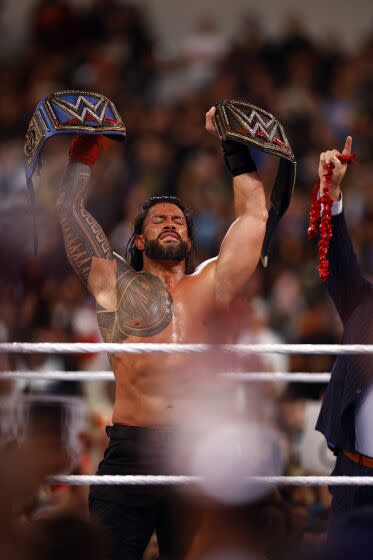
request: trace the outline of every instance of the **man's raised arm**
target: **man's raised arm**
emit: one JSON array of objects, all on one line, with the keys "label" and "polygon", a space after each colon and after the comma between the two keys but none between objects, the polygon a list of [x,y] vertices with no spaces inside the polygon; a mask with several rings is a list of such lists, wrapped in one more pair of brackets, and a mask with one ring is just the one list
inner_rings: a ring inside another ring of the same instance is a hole
[{"label": "man's raised arm", "polygon": [[88,191],[88,185],[91,173],[91,168],[99,155],[100,147],[96,136],[80,136],[73,140],[70,150],[70,160],[66,168],[57,204],[58,214],[62,228],[67,255],[72,266],[81,280],[88,288],[102,307],[109,308],[116,304],[113,301],[116,282],[116,263],[108,240],[101,227],[85,207]]},{"label": "man's raised arm", "polygon": [[[214,284],[217,304],[223,308],[227,307],[241,292],[257,266],[260,256],[265,233],[268,214],[266,204],[264,187],[256,171],[255,165],[246,146],[228,140],[223,143],[225,161],[233,176],[234,209],[236,218],[224,237],[216,263]],[[206,129],[212,132],[215,108],[213,108],[206,115]]]},{"label": "man's raised arm", "polygon": [[252,172],[242,174],[233,178],[234,204],[236,218],[224,237],[217,260],[215,275],[215,285],[216,299],[219,306],[226,307],[240,293],[255,270],[259,260],[266,229],[266,223],[268,215],[265,202],[265,197],[263,185],[257,173]]},{"label": "man's raised arm", "polygon": [[342,154],[336,149],[323,152],[320,156],[319,170],[320,186],[320,194],[322,194],[325,181],[326,166],[330,164],[334,165],[329,194],[333,201],[333,212],[332,223],[333,231],[329,251],[330,272],[327,282],[327,287],[342,321],[346,322],[352,312],[372,287],[368,280],[362,275],[346,224],[342,206],[341,184],[347,169],[347,163],[342,163],[337,157],[341,155],[351,155],[352,139],[349,135],[346,140]]}]

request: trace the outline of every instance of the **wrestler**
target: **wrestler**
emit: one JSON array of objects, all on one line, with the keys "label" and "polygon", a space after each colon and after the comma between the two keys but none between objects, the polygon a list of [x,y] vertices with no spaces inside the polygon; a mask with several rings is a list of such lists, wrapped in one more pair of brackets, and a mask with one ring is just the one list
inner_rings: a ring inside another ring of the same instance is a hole
[{"label": "wrestler", "polygon": [[[264,188],[247,147],[231,141],[223,142],[224,158],[233,178],[233,197],[236,218],[224,237],[218,256],[205,262],[194,271],[191,261],[193,238],[191,219],[182,202],[172,197],[151,198],[145,202],[138,216],[126,260],[114,254],[102,229],[85,207],[91,170],[100,150],[99,142],[95,136],[81,136],[73,140],[58,202],[58,211],[68,257],[77,274],[96,300],[98,321],[104,342],[119,342],[234,343],[237,329],[230,310],[257,266],[266,229],[267,213]],[[97,474],[168,474],[161,465],[161,455],[188,399],[187,382],[191,376],[223,367],[221,357],[175,354],[148,354],[144,355],[112,354],[110,358],[116,381],[116,392],[112,426],[107,427],[110,442]],[[111,559],[140,559],[153,532],[156,529],[161,557],[181,558],[194,530],[192,522],[189,534],[187,519],[182,518],[184,539],[179,537],[177,508],[180,503],[172,497],[171,490],[140,487],[109,486],[91,488],[89,509],[110,529],[113,545]],[[216,134],[213,106],[206,115],[206,130]]]}]

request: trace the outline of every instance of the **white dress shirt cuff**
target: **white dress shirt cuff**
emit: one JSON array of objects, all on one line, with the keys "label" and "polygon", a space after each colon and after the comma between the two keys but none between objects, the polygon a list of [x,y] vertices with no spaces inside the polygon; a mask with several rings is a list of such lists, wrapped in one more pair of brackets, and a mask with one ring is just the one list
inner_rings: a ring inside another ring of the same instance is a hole
[{"label": "white dress shirt cuff", "polygon": [[341,193],[341,198],[337,201],[332,203],[332,216],[335,216],[341,214],[343,210],[343,197]]}]

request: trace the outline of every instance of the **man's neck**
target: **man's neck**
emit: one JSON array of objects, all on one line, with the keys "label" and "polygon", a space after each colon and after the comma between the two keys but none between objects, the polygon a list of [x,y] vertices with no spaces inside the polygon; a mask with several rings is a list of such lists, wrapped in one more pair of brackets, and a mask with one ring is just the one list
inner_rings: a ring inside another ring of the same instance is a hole
[{"label": "man's neck", "polygon": [[186,269],[185,261],[170,261],[149,259],[144,255],[143,271],[153,274],[162,279],[165,285],[168,290],[172,290],[175,286],[185,275],[185,267]]}]

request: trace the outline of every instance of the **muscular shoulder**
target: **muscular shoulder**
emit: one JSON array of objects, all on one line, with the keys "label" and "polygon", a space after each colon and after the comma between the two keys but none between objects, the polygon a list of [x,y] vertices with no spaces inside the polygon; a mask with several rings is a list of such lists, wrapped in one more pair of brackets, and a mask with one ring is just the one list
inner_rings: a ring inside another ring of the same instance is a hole
[{"label": "muscular shoulder", "polygon": [[[217,310],[226,311],[233,303],[238,301],[247,291],[247,284],[236,294],[230,299],[227,304],[224,300],[221,304],[216,296],[216,291],[218,260],[218,256],[205,261],[199,265],[194,273],[189,277],[194,280],[198,290],[203,289],[205,293],[210,293]],[[223,288],[226,289],[229,285]]]},{"label": "muscular shoulder", "polygon": [[218,257],[214,257],[203,262],[198,266],[192,276],[201,277],[207,276],[213,274],[214,274],[216,268],[217,258]]}]

